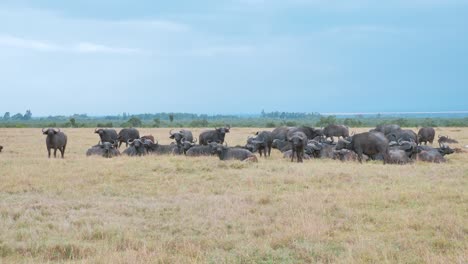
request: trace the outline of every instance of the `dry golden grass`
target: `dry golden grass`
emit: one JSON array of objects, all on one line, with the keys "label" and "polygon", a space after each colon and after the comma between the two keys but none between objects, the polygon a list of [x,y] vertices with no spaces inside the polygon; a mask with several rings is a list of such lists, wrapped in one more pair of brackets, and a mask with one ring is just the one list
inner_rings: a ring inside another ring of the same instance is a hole
[{"label": "dry golden grass", "polygon": [[[139,158],[120,157],[115,159],[87,158],[84,154],[88,147],[97,143],[98,139],[91,129],[66,129],[69,140],[65,159],[47,159],[44,137],[38,129],[0,129],[0,142],[5,148],[0,157],[0,263],[74,262],[81,263],[468,263],[468,153],[450,155],[446,164],[420,163],[402,166],[371,162],[366,164],[346,163],[330,160],[313,160],[298,164],[283,160],[277,150],[269,160],[260,159],[259,163],[223,162],[214,157],[200,158],[189,158],[178,156],[150,156]],[[436,133],[446,134],[460,141],[459,147],[468,144],[468,129],[441,128]],[[226,136],[230,145],[241,144],[254,129],[234,129]],[[163,143],[169,143],[168,129],[141,129],[142,134],[152,134]]]}]

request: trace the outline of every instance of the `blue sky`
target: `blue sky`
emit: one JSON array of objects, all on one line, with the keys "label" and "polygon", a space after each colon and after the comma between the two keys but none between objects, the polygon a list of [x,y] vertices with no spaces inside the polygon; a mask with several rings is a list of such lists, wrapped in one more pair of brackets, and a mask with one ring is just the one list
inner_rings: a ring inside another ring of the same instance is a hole
[{"label": "blue sky", "polygon": [[237,0],[177,1],[83,0],[79,1],[47,0],[1,0],[0,5],[0,88],[2,96],[0,112],[23,112],[30,108],[35,115],[86,113],[96,115],[115,114],[124,112],[137,113],[170,112],[219,113],[257,113],[261,111],[338,112],[451,111],[468,110],[468,0],[394,0],[390,1],[358,0]]}]

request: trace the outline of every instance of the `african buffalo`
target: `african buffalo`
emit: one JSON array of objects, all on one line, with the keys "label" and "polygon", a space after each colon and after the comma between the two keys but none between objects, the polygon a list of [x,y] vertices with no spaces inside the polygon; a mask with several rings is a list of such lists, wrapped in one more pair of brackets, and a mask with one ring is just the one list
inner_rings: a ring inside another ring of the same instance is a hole
[{"label": "african buffalo", "polygon": [[235,160],[246,161],[257,162],[258,160],[256,156],[251,152],[245,149],[241,148],[232,148],[225,146],[227,145],[219,144],[210,144],[211,151],[212,155],[217,154],[220,160]]},{"label": "african buffalo", "polygon": [[99,134],[100,140],[102,143],[106,142],[113,143],[118,140],[118,135],[115,129],[110,129],[96,128],[94,132],[94,133]]},{"label": "african buffalo", "polygon": [[132,141],[140,138],[140,135],[138,130],[134,128],[123,128],[119,133],[118,139],[119,141],[119,147],[118,145],[119,149],[123,142],[125,142],[127,148],[128,146],[128,142],[129,140]]},{"label": "african buffalo", "polygon": [[64,158],[65,151],[67,143],[67,135],[60,131],[60,129],[57,130],[52,128],[47,128],[49,129],[42,129],[42,134],[47,135],[46,140],[46,145],[48,152],[48,156],[50,159],[51,153],[51,149],[54,149],[54,156],[56,159],[57,148],[61,153],[61,157]]},{"label": "african buffalo", "polygon": [[294,155],[298,156],[297,157],[297,162],[303,162],[304,150],[307,144],[307,138],[306,134],[300,131],[289,131],[287,135],[287,139],[289,143],[290,141],[292,152],[291,162],[295,161],[294,160]]},{"label": "african buffalo", "polygon": [[256,133],[256,137],[250,138],[248,138],[247,143],[245,147],[247,149],[253,153],[257,151],[257,149],[261,157],[263,153],[261,152],[264,152],[265,156],[266,157],[271,155],[271,151],[273,139],[271,137],[271,132],[267,131],[260,131]]},{"label": "african buffalo", "polygon": [[275,139],[274,139],[272,143],[272,148],[278,149],[282,153],[286,151],[291,150],[291,145],[287,140]]},{"label": "african buffalo", "polygon": [[143,136],[139,139],[146,140],[152,140],[150,141],[155,142],[155,140],[154,136],[150,135],[147,135]]},{"label": "african buffalo", "polygon": [[354,151],[358,154],[358,160],[362,163],[363,154],[365,154],[372,159],[376,159],[376,157],[381,156],[383,159],[385,165],[389,160],[389,155],[388,151],[389,145],[388,139],[385,137],[383,133],[377,132],[364,132],[353,136],[348,138],[339,140],[336,146],[336,150],[347,149]]},{"label": "african buffalo", "polygon": [[328,126],[324,128],[322,132],[326,139],[327,138],[331,138],[331,142],[333,142],[335,136],[339,138],[340,137],[344,138],[349,137],[349,129],[347,126],[341,125],[337,125],[331,124],[333,125],[328,125]]},{"label": "african buffalo", "polygon": [[217,142],[224,143],[225,138],[225,134],[230,132],[230,126],[225,126],[227,127],[219,128],[215,128],[214,130],[210,130],[202,132],[199,136],[199,144],[202,145],[208,145],[209,142]]},{"label": "african buffalo", "polygon": [[426,146],[419,146],[418,149],[419,153],[417,155],[417,160],[428,162],[441,163],[446,162],[446,160],[443,156],[454,153],[455,151],[448,146],[447,145],[443,145],[439,148],[433,148]]},{"label": "african buffalo", "polygon": [[107,158],[111,158],[120,155],[120,151],[116,148],[114,144],[108,142],[104,142],[94,146],[87,150],[86,155],[89,156],[95,155],[97,156],[101,156]]},{"label": "african buffalo", "polygon": [[402,141],[412,141],[418,144],[418,138],[417,134],[413,131],[409,129],[401,129],[389,133],[385,135],[389,141],[397,141],[395,142]]},{"label": "african buffalo", "polygon": [[170,145],[162,145],[157,142],[159,141],[153,142],[149,140],[148,139],[145,143],[148,151],[148,153],[160,155],[169,154],[173,154],[178,155],[183,154],[183,151],[182,146],[175,143],[171,143]]},{"label": "african buffalo", "polygon": [[[283,158],[288,159],[292,159],[293,157],[293,152],[292,150],[288,150],[283,153]],[[304,152],[303,159],[307,160],[311,159],[311,156],[309,154],[305,153]]]},{"label": "african buffalo", "polygon": [[455,144],[459,142],[458,141],[454,139],[452,139],[447,136],[439,136],[438,141],[440,147],[441,147],[446,144],[455,143]]},{"label": "african buffalo", "polygon": [[401,129],[402,128],[398,125],[394,124],[382,124],[384,125],[379,125],[374,129],[373,129],[368,132],[380,132],[384,134],[385,135],[389,134],[389,133],[397,131]]},{"label": "african buffalo", "polygon": [[172,132],[172,128],[169,133],[170,135],[169,139],[173,139],[179,144],[181,143],[182,139],[189,142],[194,142],[192,132],[188,130],[185,130],[183,129],[178,132]]},{"label": "african buffalo", "polygon": [[425,145],[427,145],[427,141],[428,142],[433,145],[433,141],[435,137],[435,129],[431,127],[422,127],[418,132],[418,140],[419,144],[425,143]]},{"label": "african buffalo", "polygon": [[0,145],[0,154],[2,152],[3,148],[4,147]]},{"label": "african buffalo", "polygon": [[148,154],[147,147],[144,141],[140,139],[133,139],[135,140],[130,140],[126,143],[130,146],[128,148],[124,150],[122,154],[124,154],[130,156],[143,156]]},{"label": "african buffalo", "polygon": [[211,149],[212,151],[213,145],[215,145],[219,143],[211,142],[207,144],[209,145],[193,145],[189,148],[186,151],[186,156],[196,157],[197,156],[211,156],[213,155]]}]

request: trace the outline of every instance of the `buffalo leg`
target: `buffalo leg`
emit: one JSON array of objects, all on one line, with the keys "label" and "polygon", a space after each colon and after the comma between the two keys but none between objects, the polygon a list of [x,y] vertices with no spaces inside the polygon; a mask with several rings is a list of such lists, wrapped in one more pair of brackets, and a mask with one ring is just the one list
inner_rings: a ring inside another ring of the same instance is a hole
[{"label": "buffalo leg", "polygon": [[60,149],[61,153],[62,160],[64,157],[66,146],[65,146]]},{"label": "buffalo leg", "polygon": [[51,156],[51,149],[50,148],[46,149],[48,150],[48,158],[52,157]]},{"label": "buffalo leg", "polygon": [[298,163],[302,163],[303,162],[302,157],[302,153],[299,151],[296,152],[297,156],[297,161]]},{"label": "buffalo leg", "polygon": [[57,148],[54,148],[54,158],[56,158],[57,150]]},{"label": "buffalo leg", "polygon": [[293,148],[291,158],[291,162],[295,161],[294,160],[294,158],[295,152]]}]

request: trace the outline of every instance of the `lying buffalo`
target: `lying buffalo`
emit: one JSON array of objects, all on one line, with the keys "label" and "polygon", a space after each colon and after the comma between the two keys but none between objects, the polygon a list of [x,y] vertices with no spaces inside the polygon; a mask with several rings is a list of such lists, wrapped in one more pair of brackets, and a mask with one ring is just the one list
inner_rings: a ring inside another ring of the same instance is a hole
[{"label": "lying buffalo", "polygon": [[104,142],[94,146],[87,150],[86,155],[89,156],[93,156],[93,155],[97,156],[101,156],[107,158],[111,158],[120,155],[120,151],[116,148],[116,145],[108,142]]},{"label": "lying buffalo", "polygon": [[163,155],[170,154],[178,155],[183,154],[183,151],[182,146],[175,143],[171,143],[170,145],[162,145],[157,142],[159,141],[153,142],[149,140],[145,141],[147,148],[148,153],[159,155]]},{"label": "lying buffalo", "polygon": [[115,129],[110,129],[96,128],[94,132],[94,133],[99,134],[100,140],[102,143],[107,142],[111,143],[112,144],[116,141],[118,140],[118,135]]},{"label": "lying buffalo", "polygon": [[56,154],[58,149],[61,153],[61,157],[64,158],[65,151],[67,143],[67,137],[64,133],[60,131],[60,129],[57,130],[52,128],[47,128],[49,129],[42,129],[42,134],[47,135],[46,140],[46,145],[48,152],[48,156],[50,159],[51,153],[51,149],[54,149],[54,156],[56,159]]},{"label": "lying buffalo", "polygon": [[384,164],[389,161],[389,156],[388,147],[389,143],[387,139],[383,133],[377,132],[364,132],[353,136],[348,138],[339,140],[336,146],[336,150],[346,149],[354,151],[358,154],[358,160],[362,163],[363,154],[368,155],[371,159],[375,159],[379,156],[383,158]]},{"label": "lying buffalo", "polygon": [[245,149],[241,148],[231,148],[226,146],[222,144],[212,144],[210,145],[211,149],[211,153],[213,154],[217,154],[220,160],[235,160],[246,161],[257,162],[258,160],[256,156],[251,152]]},{"label": "lying buffalo", "polygon": [[177,132],[172,132],[173,130],[171,129],[169,133],[170,135],[169,139],[174,139],[178,145],[179,144],[180,144],[182,140],[190,142],[194,142],[193,136],[191,131],[183,129]]},{"label": "lying buffalo", "polygon": [[150,135],[147,135],[143,136],[139,139],[146,140],[152,140],[150,141],[155,142],[155,140],[154,136]]},{"label": "lying buffalo", "polygon": [[[350,161],[358,161],[358,156],[356,153],[356,152],[346,149],[342,149],[340,150],[336,150],[333,152],[334,156],[333,159],[343,161],[343,162]],[[366,161],[370,159],[366,156],[368,155],[363,154],[363,160]]]},{"label": "lying buffalo", "polygon": [[[186,153],[186,156],[196,157],[199,156],[212,156],[212,148],[213,148],[219,143],[213,142],[211,142],[207,144],[209,145],[196,145],[193,143],[192,142],[193,145],[188,148],[185,153]],[[187,147],[189,146],[185,145],[183,145]]]},{"label": "lying buffalo", "polygon": [[217,142],[224,143],[225,138],[225,134],[230,132],[230,126],[225,126],[227,127],[219,128],[215,128],[214,130],[210,130],[202,132],[199,136],[199,144],[202,145],[208,145],[210,141],[211,142]]},{"label": "lying buffalo", "polygon": [[124,154],[130,156],[143,156],[148,154],[147,148],[147,144],[144,140],[140,139],[133,139],[135,140],[130,140],[127,142],[128,148],[124,150],[122,154]]},{"label": "lying buffalo", "polygon": [[349,129],[347,126],[341,125],[337,125],[331,124],[333,125],[329,125],[323,129],[323,134],[325,137],[326,138],[331,138],[332,143],[334,141],[334,137],[336,137],[340,138],[340,137],[344,138],[349,137]]},{"label": "lying buffalo", "polygon": [[422,144],[424,142],[426,146],[428,141],[432,145],[435,137],[435,129],[431,127],[422,127],[418,132],[418,140],[419,144]]},{"label": "lying buffalo", "polygon": [[[288,150],[283,153],[283,158],[287,159],[291,159],[293,158],[293,154],[292,150]],[[303,154],[303,159],[307,160],[311,159],[311,156],[306,153]]]},{"label": "lying buffalo", "polygon": [[272,143],[272,148],[278,149],[280,152],[284,153],[286,151],[291,150],[291,145],[287,140],[283,139],[274,139]]},{"label": "lying buffalo", "polygon": [[291,162],[295,161],[294,160],[294,157],[296,154],[297,158],[297,162],[303,162],[304,150],[307,144],[307,138],[306,134],[300,131],[289,131],[287,136],[287,140],[290,142],[292,151]]},{"label": "lying buffalo", "polygon": [[374,129],[370,130],[370,132],[379,132],[384,134],[385,135],[386,135],[393,132],[397,131],[401,129],[399,125],[393,124],[382,124],[384,125],[379,125]]},{"label": "lying buffalo", "polygon": [[138,130],[134,128],[123,128],[119,133],[118,139],[119,141],[119,147],[118,145],[119,149],[123,142],[125,142],[127,148],[128,146],[128,141],[132,141],[140,138],[140,135]]},{"label": "lying buffalo", "polygon": [[418,143],[418,138],[417,134],[413,131],[409,129],[404,129],[406,130],[401,129],[389,133],[385,135],[389,141],[397,141],[395,142],[402,141],[411,141],[416,143],[417,145]]},{"label": "lying buffalo", "polygon": [[419,152],[417,155],[417,160],[428,162],[439,163],[447,162],[444,156],[447,155],[454,153],[455,151],[448,146],[444,145],[443,145],[439,148],[433,148],[425,146],[422,146],[418,147]]},{"label": "lying buffalo", "polygon": [[450,144],[452,143],[457,144],[458,142],[457,140],[449,138],[448,136],[439,136],[438,142],[440,147],[441,147],[446,144]]},{"label": "lying buffalo", "polygon": [[412,162],[416,155],[418,151],[417,148],[417,144],[413,141],[403,141],[401,140],[397,142],[393,141],[389,143],[389,163],[398,164],[404,164]]},{"label": "lying buffalo", "polygon": [[271,132],[267,131],[260,131],[256,133],[256,137],[250,138],[248,138],[247,143],[245,147],[247,149],[253,153],[257,151],[259,152],[261,158],[264,151],[265,157],[270,156],[271,154],[272,143],[273,141],[271,137]]}]

